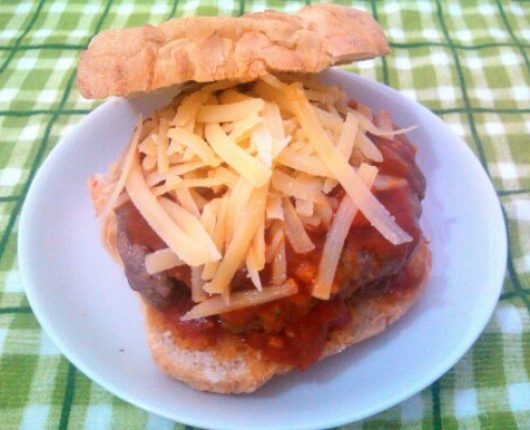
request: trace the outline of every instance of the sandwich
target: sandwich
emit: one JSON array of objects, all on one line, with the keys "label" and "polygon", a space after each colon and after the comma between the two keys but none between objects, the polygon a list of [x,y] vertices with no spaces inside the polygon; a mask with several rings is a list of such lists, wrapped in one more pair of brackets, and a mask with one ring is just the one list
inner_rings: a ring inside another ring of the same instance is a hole
[{"label": "sandwich", "polygon": [[220,393],[249,393],[275,376],[297,369],[303,371],[322,359],[378,334],[402,317],[421,296],[431,269],[431,252],[419,225],[426,182],[415,161],[416,148],[405,137],[410,128],[398,128],[386,112],[376,112],[354,100],[349,100],[341,87],[320,83],[317,73],[333,65],[372,58],[389,52],[382,30],[369,13],[335,5],[308,5],[292,16],[270,10],[238,17],[194,17],[170,20],[162,25],[106,31],[96,36],[81,55],[77,84],[84,97],[131,96],[157,90],[179,90],[172,101],[146,118],[139,118],[127,148],[106,174],[95,174],[87,181],[105,249],[122,266],[130,288],[138,293],[145,319],[148,343],[155,363],[165,373],[197,389]]}]

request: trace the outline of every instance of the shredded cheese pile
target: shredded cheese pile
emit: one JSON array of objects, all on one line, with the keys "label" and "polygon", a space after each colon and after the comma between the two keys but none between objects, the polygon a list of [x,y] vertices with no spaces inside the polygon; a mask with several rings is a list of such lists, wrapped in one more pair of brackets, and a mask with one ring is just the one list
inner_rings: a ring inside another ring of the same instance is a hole
[{"label": "shredded cheese pile", "polygon": [[[346,237],[354,217],[359,210],[386,239],[396,245],[412,240],[371,192],[378,170],[372,163],[382,161],[382,154],[366,133],[389,139],[410,129],[394,130],[390,122],[375,125],[370,111],[362,106],[353,109],[348,106],[345,94],[337,87],[325,86],[313,79],[267,76],[249,84],[218,82],[204,86],[198,90],[178,97],[168,106],[145,120],[140,120],[128,149],[120,162],[121,171],[101,216],[104,226],[113,209],[130,199],[151,227],[169,247],[147,255],[145,262],[147,273],[152,274],[184,265],[191,266],[192,299],[197,303],[182,319],[192,319],[256,305],[297,293],[297,287],[286,276],[286,240],[296,253],[307,253],[315,248],[308,231],[322,224],[328,229],[313,293],[317,299],[329,299],[335,274]],[[230,292],[232,278],[240,268],[245,268],[256,290]],[[260,273],[267,263],[271,265],[271,285],[263,287]],[[346,191],[339,202],[331,192],[339,185]]]}]

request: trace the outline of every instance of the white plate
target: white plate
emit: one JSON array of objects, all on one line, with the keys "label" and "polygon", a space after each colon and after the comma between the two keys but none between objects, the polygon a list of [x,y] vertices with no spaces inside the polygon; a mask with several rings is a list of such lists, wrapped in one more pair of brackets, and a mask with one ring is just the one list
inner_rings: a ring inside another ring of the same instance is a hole
[{"label": "white plate", "polygon": [[295,372],[275,379],[252,395],[228,396],[197,392],[159,372],[152,361],[145,341],[143,323],[138,300],[128,287],[123,273],[104,252],[98,238],[98,229],[86,188],[86,180],[93,172],[104,172],[129,141],[138,111],[145,113],[169,101],[168,94],[161,93],[133,100],[111,99],[89,115],[57,145],[39,171],[30,189],[22,212],[19,241],[19,261],[29,301],[41,325],[65,355],[86,375],[121,398],[145,409],[180,422],[207,428],[230,429],[307,429],[331,427],[361,419],[397,404],[430,384],[450,368],[470,348],[491,316],[501,290],[506,258],[506,235],[499,204],[491,184],[473,153],[431,112],[386,86],[337,70],[330,70],[323,77],[342,85],[350,96],[373,108],[388,110],[396,123],[405,126],[418,123],[419,129],[408,135],[419,148],[418,161],[427,177],[428,185],[422,220],[425,235],[430,239],[434,259],[431,279],[425,293],[410,313],[383,334],[316,365],[305,373]]}]

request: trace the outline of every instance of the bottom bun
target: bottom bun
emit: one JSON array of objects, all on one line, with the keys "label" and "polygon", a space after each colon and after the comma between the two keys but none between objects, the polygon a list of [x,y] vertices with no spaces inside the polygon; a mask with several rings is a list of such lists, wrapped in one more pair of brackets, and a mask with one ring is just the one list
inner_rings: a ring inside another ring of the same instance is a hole
[{"label": "bottom bun", "polygon": [[[163,372],[190,385],[195,389],[219,393],[246,393],[254,391],[276,375],[286,373],[294,367],[262,359],[260,352],[241,342],[234,337],[222,337],[215,345],[202,350],[193,350],[185,347],[186,343],[175,337],[168,331],[162,331],[154,324],[156,309],[145,303],[144,307],[149,345],[155,361]],[[404,315],[416,301],[425,287],[431,268],[431,252],[425,240],[404,270],[408,271],[412,280],[411,285],[382,294],[364,297],[356,303],[355,299],[349,306],[351,317],[346,327],[331,332],[322,355],[322,359],[342,351],[348,347],[380,333]]]}]

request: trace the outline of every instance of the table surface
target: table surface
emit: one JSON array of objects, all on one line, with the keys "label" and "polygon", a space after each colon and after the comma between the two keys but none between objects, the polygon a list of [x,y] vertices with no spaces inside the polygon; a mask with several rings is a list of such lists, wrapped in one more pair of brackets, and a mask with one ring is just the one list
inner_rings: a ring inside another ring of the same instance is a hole
[{"label": "table surface", "polygon": [[[384,82],[434,111],[471,147],[494,184],[502,205],[509,234],[510,252],[502,296],[490,322],[472,349],[444,376],[428,388],[403,403],[373,417],[344,428],[489,428],[493,429],[530,428],[530,137],[530,1],[360,1],[336,1],[370,11],[384,27],[393,52],[385,58],[363,62],[345,68],[367,77]],[[78,56],[93,35],[104,29],[162,22],[172,16],[205,15],[236,15],[269,7],[293,11],[304,5],[305,1],[224,1],[182,0],[142,1],[114,0],[84,1],[4,0],[0,5],[0,428],[145,428],[160,429],[185,427],[145,412],[117,398],[88,379],[67,361],[42,331],[26,301],[17,261],[16,246],[20,209],[38,166],[69,128],[74,126],[99,103],[82,98],[74,85]]]}]

